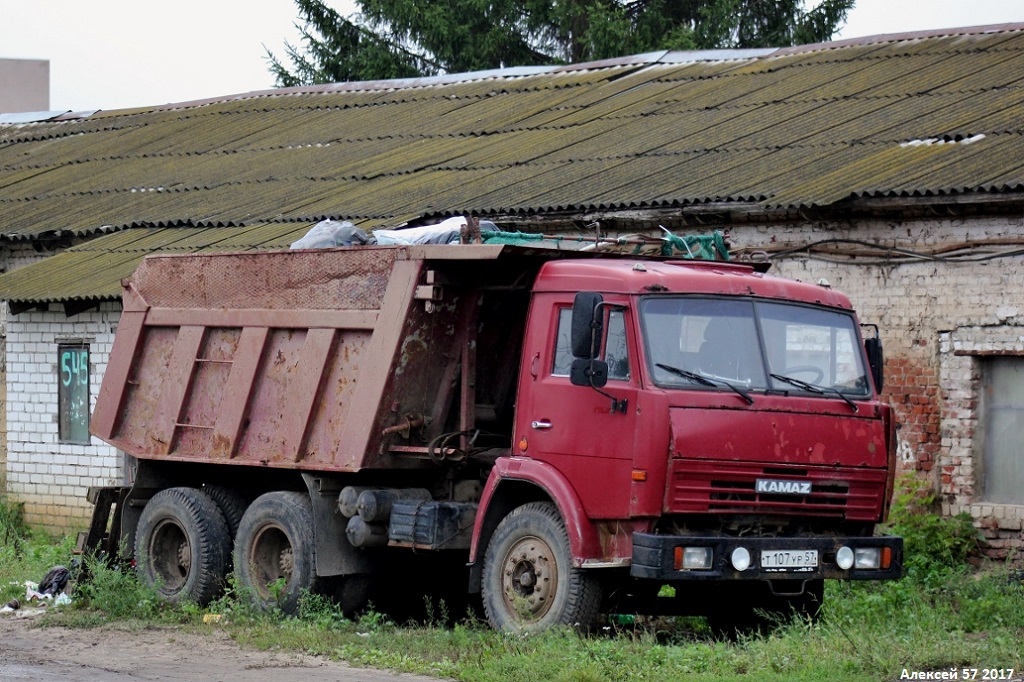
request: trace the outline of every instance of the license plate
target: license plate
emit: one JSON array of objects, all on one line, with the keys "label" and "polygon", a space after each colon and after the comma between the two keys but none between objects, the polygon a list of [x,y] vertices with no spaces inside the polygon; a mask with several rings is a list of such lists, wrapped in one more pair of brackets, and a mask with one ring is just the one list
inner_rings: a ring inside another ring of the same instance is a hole
[{"label": "license plate", "polygon": [[818,550],[774,550],[774,551],[761,551],[761,569],[768,572],[798,571],[809,571],[818,566]]}]

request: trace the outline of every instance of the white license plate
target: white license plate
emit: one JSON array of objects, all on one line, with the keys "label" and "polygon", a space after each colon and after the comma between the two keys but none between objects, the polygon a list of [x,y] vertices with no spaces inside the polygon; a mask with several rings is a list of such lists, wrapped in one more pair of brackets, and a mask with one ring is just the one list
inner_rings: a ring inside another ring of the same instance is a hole
[{"label": "white license plate", "polygon": [[767,571],[805,571],[810,570],[818,566],[818,550],[774,550],[774,551],[761,551],[761,569]]}]

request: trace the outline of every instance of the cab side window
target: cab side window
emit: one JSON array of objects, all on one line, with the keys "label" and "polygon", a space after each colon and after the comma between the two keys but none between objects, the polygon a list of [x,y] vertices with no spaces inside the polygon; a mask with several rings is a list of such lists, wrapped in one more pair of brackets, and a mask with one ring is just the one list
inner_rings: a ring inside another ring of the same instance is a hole
[{"label": "cab side window", "polygon": [[605,323],[606,331],[603,358],[608,364],[608,380],[630,380],[630,365],[627,346],[624,315],[623,310],[609,310]]},{"label": "cab side window", "polygon": [[[608,376],[609,380],[621,380],[628,381],[630,377],[630,364],[626,334],[624,314],[622,310],[611,309],[605,315],[605,335],[602,341],[602,352],[599,358],[607,362],[609,366]],[[551,374],[555,376],[569,376],[573,359],[570,340],[572,312],[570,308],[562,308],[558,314],[558,322]]]},{"label": "cab side window", "polygon": [[571,308],[561,308],[558,313],[558,326],[556,336],[556,343],[553,358],[553,365],[551,374],[555,376],[569,376],[573,358],[571,350],[571,322],[572,312]]}]

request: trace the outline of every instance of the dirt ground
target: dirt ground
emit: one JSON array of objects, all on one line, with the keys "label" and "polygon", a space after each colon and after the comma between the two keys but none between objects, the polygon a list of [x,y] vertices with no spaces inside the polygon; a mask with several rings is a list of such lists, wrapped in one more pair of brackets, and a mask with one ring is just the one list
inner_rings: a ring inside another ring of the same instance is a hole
[{"label": "dirt ground", "polygon": [[118,682],[146,680],[177,681],[207,680],[213,682],[306,682],[310,680],[348,682],[437,682],[433,678],[351,667],[343,663],[306,655],[243,650],[223,632],[215,627],[203,633],[186,632],[172,627],[133,630],[111,625],[93,629],[72,629],[60,627],[38,627],[30,609],[0,616],[0,680],[52,682],[61,681]]}]

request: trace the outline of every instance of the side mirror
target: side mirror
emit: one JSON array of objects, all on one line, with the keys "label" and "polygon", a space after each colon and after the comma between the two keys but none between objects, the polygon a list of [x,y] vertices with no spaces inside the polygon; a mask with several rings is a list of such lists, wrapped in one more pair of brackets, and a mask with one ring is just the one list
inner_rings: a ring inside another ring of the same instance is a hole
[{"label": "side mirror", "polygon": [[875,385],[877,390],[881,392],[883,387],[884,375],[884,357],[882,344],[877,326],[871,325],[867,325],[875,328],[875,336],[864,339],[864,346]]},{"label": "side mirror", "polygon": [[578,358],[573,360],[570,371],[570,381],[573,385],[580,386],[589,386],[595,388],[600,388],[606,385],[608,377],[608,365],[606,361],[582,358]]},{"label": "side mirror", "polygon": [[603,301],[603,297],[597,292],[580,292],[575,295],[572,312],[571,329],[571,345],[572,355],[576,358],[590,359],[596,357],[599,352],[599,345],[603,330],[603,318],[598,311],[598,307]]}]

